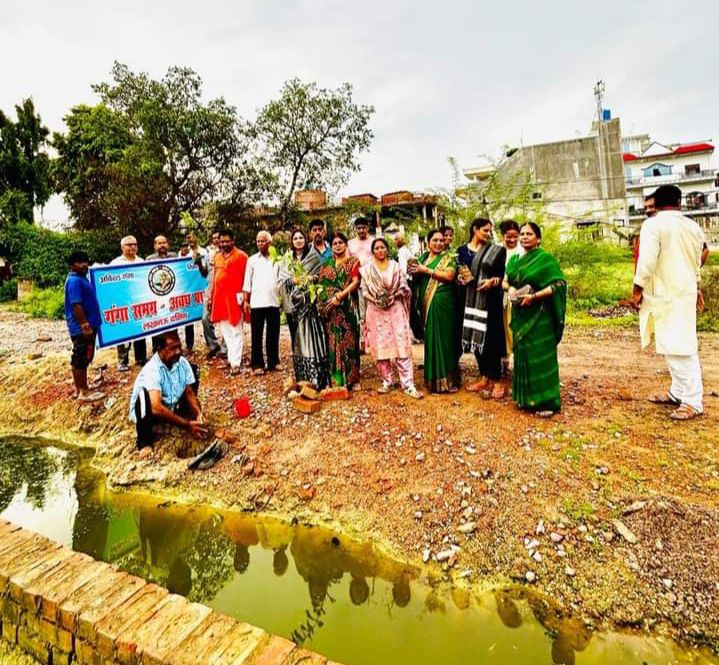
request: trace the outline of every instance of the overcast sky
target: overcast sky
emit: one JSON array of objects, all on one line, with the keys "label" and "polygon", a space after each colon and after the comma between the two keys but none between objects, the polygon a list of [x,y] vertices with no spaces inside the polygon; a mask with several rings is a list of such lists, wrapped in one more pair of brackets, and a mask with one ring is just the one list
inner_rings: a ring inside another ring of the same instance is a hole
[{"label": "overcast sky", "polygon": [[[356,101],[377,107],[371,124],[376,135],[370,151],[362,156],[363,171],[354,175],[344,193],[381,193],[401,189],[422,190],[450,185],[447,155],[456,156],[463,167],[481,163],[484,155],[499,156],[502,145],[528,144],[571,137],[588,131],[595,109],[593,86],[600,77],[606,81],[605,106],[622,119],[624,134],[647,132],[662,143],[716,138],[719,121],[719,83],[716,72],[719,13],[716,0],[666,1],[495,0],[384,1],[346,2],[323,0],[84,1],[38,0],[0,0],[0,106],[7,114],[22,97],[32,96],[44,121],[53,130],[64,129],[62,118],[73,104],[96,102],[90,84],[107,79],[114,59],[159,79],[170,65],[188,65],[202,76],[206,98],[224,96],[245,118],[253,118],[257,109],[277,94],[284,81],[295,76],[331,88],[347,80],[354,86]],[[45,216],[51,219],[60,208],[49,207]]]}]

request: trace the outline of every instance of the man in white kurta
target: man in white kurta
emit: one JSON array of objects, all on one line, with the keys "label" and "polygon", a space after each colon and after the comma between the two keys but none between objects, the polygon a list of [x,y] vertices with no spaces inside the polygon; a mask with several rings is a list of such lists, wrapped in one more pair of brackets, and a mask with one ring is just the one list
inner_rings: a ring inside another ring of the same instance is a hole
[{"label": "man in white kurta", "polygon": [[662,186],[654,193],[658,213],[644,222],[640,236],[640,250],[634,282],[633,300],[640,308],[640,330],[642,347],[646,348],[654,336],[657,353],[665,356],[672,381],[666,400],[658,400],[673,404],[678,408],[669,415],[675,419],[690,419],[703,412],[703,391],[696,330],[697,305],[701,298],[699,286],[702,247],[705,241],[703,232],[696,222],[680,213],[681,192],[675,186]]}]

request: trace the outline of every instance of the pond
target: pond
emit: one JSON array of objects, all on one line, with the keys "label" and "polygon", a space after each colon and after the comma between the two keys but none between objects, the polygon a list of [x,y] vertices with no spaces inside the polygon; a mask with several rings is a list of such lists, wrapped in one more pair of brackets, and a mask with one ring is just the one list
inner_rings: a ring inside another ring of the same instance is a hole
[{"label": "pond", "polygon": [[87,453],[18,438],[0,439],[0,516],[144,578],[236,618],[284,636],[346,665],[495,663],[500,664],[624,664],[719,663],[710,653],[683,649],[669,640],[622,633],[592,633],[577,619],[561,614],[548,602],[518,587],[487,593],[449,587],[427,578],[421,571],[381,556],[371,544],[351,542],[328,530],[210,508],[182,506],[139,494],[110,492],[101,475],[89,468]]}]

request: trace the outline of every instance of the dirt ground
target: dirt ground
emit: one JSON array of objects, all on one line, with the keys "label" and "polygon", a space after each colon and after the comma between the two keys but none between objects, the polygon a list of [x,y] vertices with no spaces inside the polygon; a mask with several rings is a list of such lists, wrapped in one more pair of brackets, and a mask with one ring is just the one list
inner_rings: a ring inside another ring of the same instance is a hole
[{"label": "dirt ground", "polygon": [[[509,399],[496,402],[466,391],[414,401],[397,392],[384,396],[375,393],[379,380],[369,357],[362,358],[362,390],[343,402],[325,403],[319,413],[309,416],[296,412],[282,391],[291,368],[259,378],[246,373],[230,379],[220,363],[193,354],[202,367],[200,397],[207,416],[231,446],[228,454],[208,472],[190,472],[174,450],[183,447],[183,436],[175,431],[164,436],[150,461],[141,461],[134,448],[134,433],[126,417],[133,376],[116,373],[114,350],[100,352],[95,365],[104,363],[105,402],[81,406],[72,400],[68,366],[69,344],[63,322],[34,321],[0,309],[0,429],[6,432],[49,436],[97,448],[96,462],[114,487],[144,487],[182,500],[232,506],[332,526],[357,539],[378,541],[391,556],[432,567],[464,584],[489,585],[516,581],[532,585],[596,626],[628,626],[659,631],[694,642],[719,647],[719,335],[700,336],[707,415],[685,424],[667,419],[668,409],[646,400],[669,387],[663,358],[640,352],[637,331],[617,328],[569,329],[560,349],[563,411],[548,420],[518,411]],[[233,399],[248,396],[253,415],[241,421],[233,414]],[[474,359],[464,356],[465,378],[475,376]],[[282,358],[289,360],[288,340],[283,330]]]}]

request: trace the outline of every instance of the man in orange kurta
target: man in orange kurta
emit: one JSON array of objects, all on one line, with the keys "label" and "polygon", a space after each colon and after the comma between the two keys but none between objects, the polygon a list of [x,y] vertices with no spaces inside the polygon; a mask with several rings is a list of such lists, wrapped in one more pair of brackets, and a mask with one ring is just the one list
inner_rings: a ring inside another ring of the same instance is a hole
[{"label": "man in orange kurta", "polygon": [[243,347],[242,310],[243,297],[242,290],[248,255],[235,247],[232,230],[225,229],[220,232],[219,245],[220,251],[215,258],[214,270],[208,305],[212,322],[218,325],[220,332],[226,343],[231,375],[239,374],[241,365]]}]

